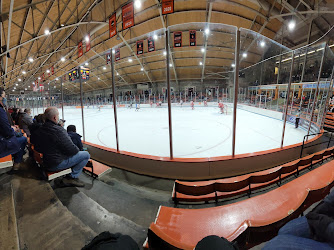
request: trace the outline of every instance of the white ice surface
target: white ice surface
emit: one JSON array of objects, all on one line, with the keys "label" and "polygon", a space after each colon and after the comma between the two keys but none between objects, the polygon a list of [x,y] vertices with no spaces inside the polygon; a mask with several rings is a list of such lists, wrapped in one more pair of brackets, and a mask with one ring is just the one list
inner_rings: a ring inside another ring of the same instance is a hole
[{"label": "white ice surface", "polygon": [[[193,110],[189,107],[172,107],[172,113],[173,145],[174,157],[194,158],[201,157],[226,156],[232,154],[232,115],[225,115],[220,113],[218,108],[210,107],[198,107]],[[118,117],[119,141],[120,150],[143,154],[159,156],[169,156],[169,141],[168,118],[167,108],[142,108],[137,112],[134,108],[130,109],[126,108],[118,108],[117,119]],[[251,153],[280,147],[283,126],[283,122],[272,118],[252,113],[238,108],[237,113],[236,154]],[[97,108],[90,107],[84,109],[84,117],[86,141],[111,148],[116,148],[114,116],[113,109],[102,108],[99,112]],[[65,127],[72,124],[77,125],[77,132],[82,135],[81,109],[76,109],[73,107],[66,107],[64,111],[66,122]],[[301,129],[295,129],[294,125],[287,123],[285,135],[284,146],[302,142],[305,131]]]}]

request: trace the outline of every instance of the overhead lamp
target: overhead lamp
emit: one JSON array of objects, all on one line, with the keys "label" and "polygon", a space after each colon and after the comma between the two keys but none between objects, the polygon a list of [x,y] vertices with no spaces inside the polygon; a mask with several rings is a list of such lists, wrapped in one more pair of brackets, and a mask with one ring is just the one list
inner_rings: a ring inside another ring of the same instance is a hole
[{"label": "overhead lamp", "polygon": [[27,71],[22,71],[22,75],[23,73],[25,76],[26,72]]},{"label": "overhead lamp", "polygon": [[16,89],[16,87],[13,88]]},{"label": "overhead lamp", "polygon": [[245,51],[242,55],[243,58],[246,58],[247,57],[247,53]]},{"label": "overhead lamp", "polygon": [[88,66],[90,64],[87,62],[86,61],[85,66]]},{"label": "overhead lamp", "polygon": [[209,35],[210,31],[209,28],[206,28],[204,32],[205,32],[206,35]]},{"label": "overhead lamp", "polygon": [[99,76],[98,79],[99,80],[100,80]]},{"label": "overhead lamp", "polygon": [[199,65],[203,65],[202,61],[201,63],[200,61]]},{"label": "overhead lamp", "polygon": [[27,88],[24,89],[27,90]]},{"label": "overhead lamp", "polygon": [[17,86],[18,86],[17,82],[16,85]]},{"label": "overhead lamp", "polygon": [[35,60],[31,57],[28,58],[29,62],[33,62]]},{"label": "overhead lamp", "polygon": [[61,24],[61,27],[64,27],[64,24]]},{"label": "overhead lamp", "polygon": [[19,77],[18,80],[20,83],[22,81]]},{"label": "overhead lamp", "polygon": [[260,44],[261,47],[265,47],[265,42],[263,41],[261,41]]},{"label": "overhead lamp", "polygon": [[142,71],[145,69],[141,68],[141,72]]},{"label": "overhead lamp", "polygon": [[142,4],[140,0],[135,0],[134,4],[136,9],[142,8],[141,7]]},{"label": "overhead lamp", "polygon": [[128,62],[132,62],[133,61],[130,57],[128,60]]},{"label": "overhead lamp", "polygon": [[47,68],[46,73],[50,73],[50,70],[48,69]]},{"label": "overhead lamp", "polygon": [[112,48],[112,53],[115,54],[115,50],[113,49]]},{"label": "overhead lamp", "polygon": [[235,65],[233,62],[231,65],[234,69]]},{"label": "overhead lamp", "polygon": [[158,38],[158,37],[155,33],[153,36],[154,41],[155,40],[159,39]]},{"label": "overhead lamp", "polygon": [[119,74],[117,71],[116,75],[118,76]]},{"label": "overhead lamp", "polygon": [[27,87],[30,88],[30,86]]},{"label": "overhead lamp", "polygon": [[201,52],[204,53],[205,52],[205,48],[201,48]]},{"label": "overhead lamp", "polygon": [[11,91],[14,92],[14,89]]},{"label": "overhead lamp", "polygon": [[56,88],[56,86],[53,87]]},{"label": "overhead lamp", "polygon": [[61,60],[63,62],[65,62],[66,58],[65,60],[65,57],[62,57]]},{"label": "overhead lamp", "polygon": [[85,38],[85,41],[88,42],[89,42],[89,39],[90,41],[88,34]]},{"label": "overhead lamp", "polygon": [[49,35],[50,33],[49,29],[47,29],[44,31],[45,35]]},{"label": "overhead lamp", "polygon": [[104,65],[103,70],[106,70],[106,67]]},{"label": "overhead lamp", "polygon": [[295,26],[296,26],[296,22],[293,20],[291,20],[288,25],[288,28],[290,31],[294,30]]},{"label": "overhead lamp", "polygon": [[172,67],[172,63],[170,63],[169,66]]},{"label": "overhead lamp", "polygon": [[54,79],[58,81],[60,79],[58,78]]},{"label": "overhead lamp", "polygon": [[167,52],[165,51],[163,51],[163,55],[166,56],[167,54]]}]

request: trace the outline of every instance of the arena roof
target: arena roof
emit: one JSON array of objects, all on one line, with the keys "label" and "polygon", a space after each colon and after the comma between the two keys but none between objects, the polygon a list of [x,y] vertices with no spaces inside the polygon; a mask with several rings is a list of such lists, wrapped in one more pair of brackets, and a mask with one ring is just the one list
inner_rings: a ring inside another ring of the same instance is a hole
[{"label": "arena roof", "polygon": [[[31,91],[33,82],[45,74],[45,84],[62,76],[71,69],[89,61],[88,66],[91,70],[91,79],[84,84],[84,91],[111,87],[110,67],[106,63],[103,52],[119,44],[122,59],[116,63],[115,68],[117,72],[116,85],[165,81],[166,60],[164,56],[165,46],[165,39],[156,40],[155,52],[147,53],[146,43],[144,43],[144,55],[136,56],[136,41],[141,38],[147,40],[147,34],[154,31],[163,36],[165,27],[171,27],[171,31],[182,31],[186,33],[195,28],[199,33],[196,48],[185,46],[180,50],[173,50],[171,58],[171,77],[173,81],[194,79],[203,80],[203,76],[215,78],[219,72],[230,70],[234,60],[234,34],[228,32],[228,26],[214,28],[215,39],[208,42],[204,35],[205,23],[220,23],[252,30],[293,49],[307,44],[325,35],[325,40],[333,44],[334,31],[325,34],[334,24],[334,1],[292,0],[252,0],[248,1],[238,0],[214,0],[210,1],[196,0],[174,0],[174,13],[162,16],[160,0],[141,0],[141,8],[134,8],[134,26],[128,29],[122,30],[122,7],[129,2],[114,0],[9,0],[1,2],[1,78],[5,87],[15,93],[26,88]],[[86,34],[90,34],[91,49],[78,58],[78,43],[85,40]],[[261,59],[261,53],[252,48],[243,63],[247,66]],[[116,12],[117,35],[109,39],[109,17]],[[64,82],[67,93],[76,93],[80,90],[78,83]],[[255,36],[242,44],[242,50],[247,51]],[[293,32],[289,31],[288,26],[292,20],[297,23]],[[188,36],[184,36],[185,43],[189,44]],[[60,82],[55,88],[59,89]],[[204,54],[201,48],[205,48]]]}]

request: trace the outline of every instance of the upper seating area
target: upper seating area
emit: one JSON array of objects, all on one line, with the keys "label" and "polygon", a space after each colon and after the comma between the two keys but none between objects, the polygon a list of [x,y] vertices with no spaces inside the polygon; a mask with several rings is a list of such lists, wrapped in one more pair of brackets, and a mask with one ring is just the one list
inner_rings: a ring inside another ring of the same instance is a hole
[{"label": "upper seating area", "polygon": [[[240,247],[244,247],[249,248],[260,243],[268,240],[277,234],[278,229],[290,220],[297,217],[310,206],[314,203],[322,199],[327,195],[334,184],[334,161],[331,161],[270,192],[238,202],[231,204],[217,207],[200,209],[184,209],[160,206],[155,222],[151,224],[148,233],[148,244],[151,249],[193,249],[200,240],[206,236],[211,235],[216,235],[224,237],[230,241],[236,240]],[[147,243],[143,247],[147,247]]]},{"label": "upper seating area", "polygon": [[174,186],[172,193],[172,198],[175,204],[179,202],[200,202],[217,201],[221,199],[227,198],[246,193],[250,196],[252,191],[266,187],[275,183],[279,186],[283,180],[292,175],[298,176],[300,171],[308,168],[312,168],[314,164],[320,162],[334,155],[334,147],[332,147],[327,149],[304,157],[284,164],[279,166],[262,171],[229,178],[205,181],[188,182],[176,180]]}]

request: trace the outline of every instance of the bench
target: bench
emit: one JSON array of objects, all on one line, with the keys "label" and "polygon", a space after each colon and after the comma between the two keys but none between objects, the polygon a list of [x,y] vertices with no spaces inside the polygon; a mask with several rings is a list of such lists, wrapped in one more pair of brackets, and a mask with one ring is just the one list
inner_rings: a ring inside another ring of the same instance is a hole
[{"label": "bench", "polygon": [[327,149],[284,164],[283,165],[266,170],[234,177],[215,180],[203,181],[197,181],[193,182],[176,180],[172,192],[172,199],[176,206],[180,201],[185,202],[206,202],[213,201],[218,202],[218,200],[228,198],[247,193],[249,197],[252,191],[264,188],[276,183],[279,187],[283,180],[293,175],[298,176],[300,171],[308,168],[311,169],[317,163],[321,162],[334,154],[334,147],[332,147]]},{"label": "bench", "polygon": [[300,215],[312,204],[323,199],[334,185],[334,160],[323,165],[300,177],[295,179],[290,182],[264,194],[234,203],[222,206],[202,209],[184,209],[160,206],[155,222],[150,225],[148,232],[148,237],[144,244],[144,248],[150,247],[150,249],[193,249],[200,240],[209,235],[217,235],[225,238],[230,241],[237,241],[240,248],[250,248],[265,241],[269,240],[276,235],[278,231],[284,224]]},{"label": "bench", "polygon": [[8,168],[13,166],[12,157],[13,156],[10,155],[0,158],[0,169]]}]

